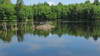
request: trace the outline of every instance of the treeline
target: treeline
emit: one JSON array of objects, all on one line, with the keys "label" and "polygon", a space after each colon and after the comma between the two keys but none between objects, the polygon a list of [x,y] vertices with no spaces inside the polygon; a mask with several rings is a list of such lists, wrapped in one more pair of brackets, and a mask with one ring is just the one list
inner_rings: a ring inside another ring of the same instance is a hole
[{"label": "treeline", "polygon": [[76,21],[88,21],[88,20],[90,21],[99,20],[100,16],[100,2],[99,4],[98,0],[93,3],[89,3],[91,2],[87,0],[85,3],[75,4],[64,5],[61,3],[60,3],[57,5],[51,5],[51,6],[47,3],[46,2],[37,4],[36,6],[36,4],[31,6],[27,5],[24,5],[24,4],[23,0],[17,0],[17,3],[15,4],[13,4],[9,1],[11,0],[6,0],[6,3],[5,1],[4,3],[5,0],[0,0],[0,20],[16,20],[20,21],[29,20],[44,21],[49,20],[59,20],[57,19],[61,20]]}]

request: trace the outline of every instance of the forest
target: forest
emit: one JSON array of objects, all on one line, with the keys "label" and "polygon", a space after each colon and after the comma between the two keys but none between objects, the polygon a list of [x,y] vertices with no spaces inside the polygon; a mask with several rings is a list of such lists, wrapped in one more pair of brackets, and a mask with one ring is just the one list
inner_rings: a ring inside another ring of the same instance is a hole
[{"label": "forest", "polygon": [[0,18],[1,22],[2,20],[6,21],[5,20],[9,21],[13,20],[20,21],[24,21],[28,20],[33,21],[31,20],[36,21],[47,21],[51,20],[49,21],[59,20],[66,21],[64,20],[69,21],[90,21],[99,20],[100,16],[100,4],[99,0],[95,0],[92,4],[89,0],[85,1],[85,3],[71,4],[66,5],[59,2],[57,5],[50,5],[46,2],[37,4],[29,5],[25,5],[23,1],[24,0],[17,0],[16,4],[14,4],[9,0],[0,0]]}]

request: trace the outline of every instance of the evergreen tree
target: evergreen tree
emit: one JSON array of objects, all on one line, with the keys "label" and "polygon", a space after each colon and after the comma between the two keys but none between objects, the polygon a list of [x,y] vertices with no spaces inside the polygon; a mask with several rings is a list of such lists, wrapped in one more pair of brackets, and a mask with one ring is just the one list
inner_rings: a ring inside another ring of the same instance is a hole
[{"label": "evergreen tree", "polygon": [[23,19],[23,7],[24,3],[23,5],[23,0],[17,0],[16,6],[15,7],[17,19],[18,21]]},{"label": "evergreen tree", "polygon": [[58,4],[59,5],[63,5],[60,1]]}]

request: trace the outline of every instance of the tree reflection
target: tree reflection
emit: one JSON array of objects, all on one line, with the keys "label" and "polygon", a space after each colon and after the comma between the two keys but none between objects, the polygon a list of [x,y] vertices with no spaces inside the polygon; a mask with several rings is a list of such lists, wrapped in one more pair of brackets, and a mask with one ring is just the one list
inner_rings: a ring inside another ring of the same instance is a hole
[{"label": "tree reflection", "polygon": [[12,37],[15,36],[17,36],[17,41],[20,42],[24,41],[24,38],[25,34],[29,33],[30,34],[37,35],[41,37],[41,36],[46,37],[48,37],[50,35],[48,34],[57,35],[60,37],[63,37],[61,36],[68,34],[66,35],[76,36],[77,37],[78,36],[86,38],[86,39],[93,38],[95,41],[98,40],[99,36],[100,38],[100,23],[98,22],[64,22],[66,23],[62,22],[57,22],[55,26],[55,28],[50,31],[36,30],[38,29],[33,28],[32,29],[33,25],[37,25],[35,27],[39,25],[33,24],[33,22],[0,22],[0,39],[6,42],[11,42],[12,41]]},{"label": "tree reflection", "polygon": [[25,28],[24,23],[18,22],[17,23],[17,31],[16,32],[17,36],[17,40],[20,42],[24,40]]},{"label": "tree reflection", "polygon": [[0,22],[1,26],[0,24],[0,39],[4,40],[2,41],[10,42],[11,41],[11,37],[14,35],[15,31],[12,30],[13,25],[10,25],[9,22]]}]

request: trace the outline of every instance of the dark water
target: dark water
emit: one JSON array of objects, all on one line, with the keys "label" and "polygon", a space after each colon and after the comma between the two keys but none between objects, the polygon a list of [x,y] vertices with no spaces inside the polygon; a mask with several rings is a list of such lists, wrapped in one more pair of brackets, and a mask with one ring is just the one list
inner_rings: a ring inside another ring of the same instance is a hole
[{"label": "dark water", "polygon": [[55,27],[56,28],[51,29],[50,31],[46,31],[34,29],[33,28],[32,29],[33,25],[37,26],[37,24],[33,24],[32,22],[1,22],[0,25],[0,56],[100,56],[100,23],[98,22],[84,22],[80,23],[76,22],[63,23],[63,22],[54,23]]}]

